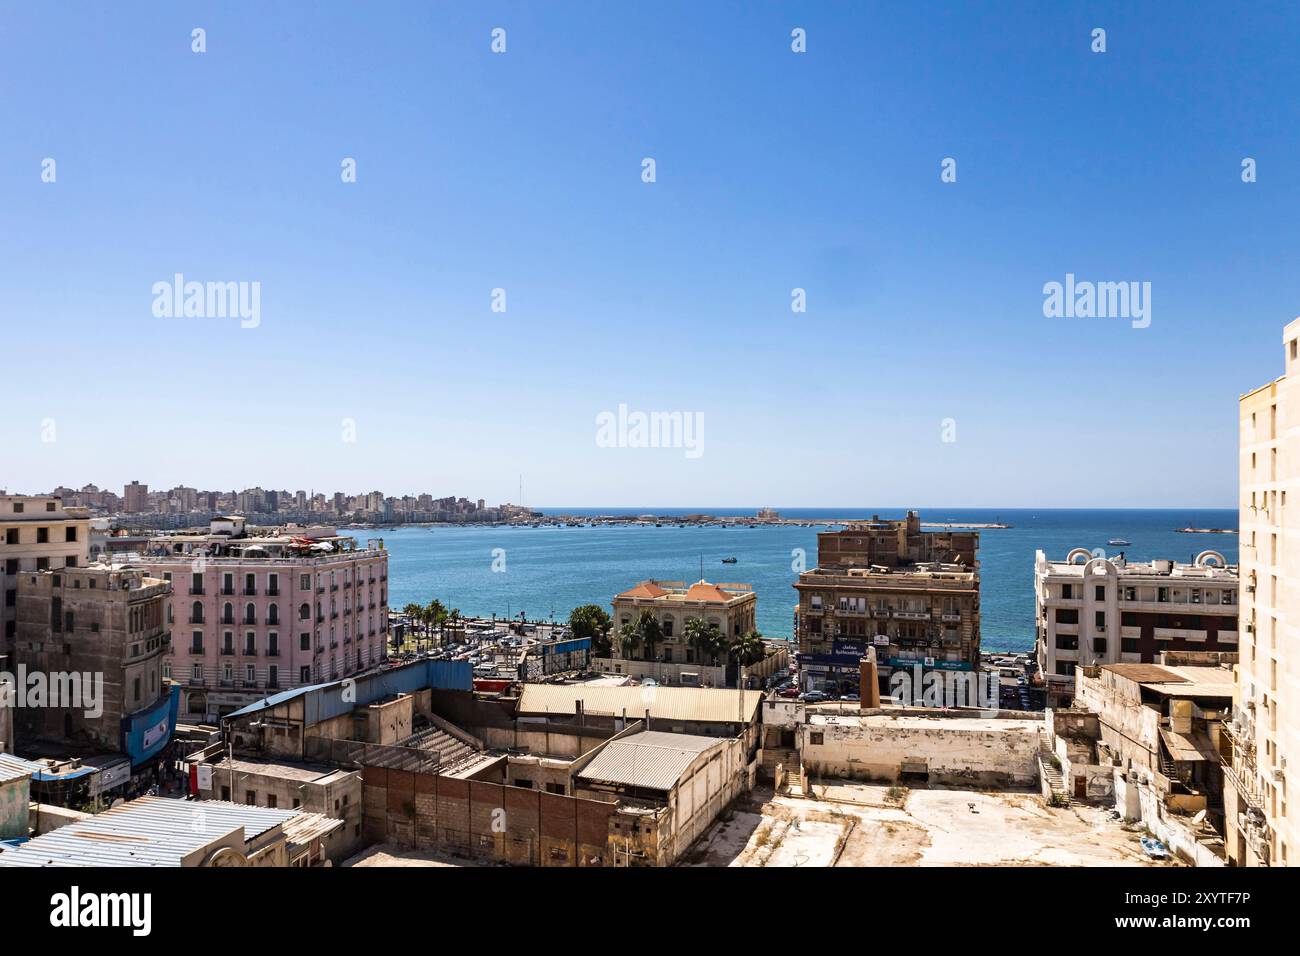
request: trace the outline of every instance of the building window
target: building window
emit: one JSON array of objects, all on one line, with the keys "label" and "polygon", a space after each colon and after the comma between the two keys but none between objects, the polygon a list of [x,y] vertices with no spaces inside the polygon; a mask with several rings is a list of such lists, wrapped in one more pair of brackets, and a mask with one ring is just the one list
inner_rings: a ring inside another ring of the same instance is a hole
[{"label": "building window", "polygon": [[824,732],[810,732],[810,745],[822,745],[824,741]]}]

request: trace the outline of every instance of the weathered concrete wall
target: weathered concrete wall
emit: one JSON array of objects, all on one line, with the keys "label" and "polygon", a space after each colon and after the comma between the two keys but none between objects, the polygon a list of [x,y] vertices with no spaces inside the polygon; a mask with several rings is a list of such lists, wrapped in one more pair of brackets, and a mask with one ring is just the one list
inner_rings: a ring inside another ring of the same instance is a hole
[{"label": "weathered concrete wall", "polygon": [[1140,769],[1127,774],[1117,768],[1112,768],[1117,806],[1121,808],[1126,817],[1138,819],[1176,855],[1195,866],[1226,866],[1226,860],[1205,844],[1198,841],[1189,825],[1189,818],[1168,812],[1153,779]]},{"label": "weathered concrete wall", "polygon": [[999,727],[995,721],[977,730],[938,718],[931,726],[919,727],[892,721],[855,725],[806,723],[801,731],[801,753],[804,770],[813,778],[821,776],[894,781],[905,770],[928,773],[928,781],[938,783],[999,786],[1038,786],[1037,758],[1040,736],[1036,730],[1011,722]]},{"label": "weathered concrete wall", "polygon": [[609,821],[616,804],[497,784],[367,766],[364,770],[365,832],[368,842],[389,842],[404,846],[434,849],[474,858],[537,866],[606,866]]},{"label": "weathered concrete wall", "polygon": [[237,803],[282,809],[300,809],[344,821],[344,827],[330,835],[323,844],[327,858],[339,863],[362,847],[361,828],[363,795],[362,777],[359,771],[323,777],[323,782],[278,773],[272,768],[261,774],[245,764],[235,767],[233,793],[229,766],[214,766],[211,790],[199,790],[200,799],[230,800]]},{"label": "weathered concrete wall", "polygon": [[0,785],[0,839],[11,839],[29,836],[30,777],[24,776]]},{"label": "weathered concrete wall", "polygon": [[28,823],[34,835],[41,835],[52,831],[68,824],[91,818],[93,814],[83,812],[48,804],[30,804]]}]

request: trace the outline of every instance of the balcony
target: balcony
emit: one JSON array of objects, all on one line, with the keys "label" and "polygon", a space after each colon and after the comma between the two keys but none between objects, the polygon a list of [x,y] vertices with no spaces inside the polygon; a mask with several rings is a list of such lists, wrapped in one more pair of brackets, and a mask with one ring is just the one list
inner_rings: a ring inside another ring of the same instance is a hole
[{"label": "balcony", "polygon": [[960,623],[962,618],[961,613],[945,612],[940,615],[941,621],[948,623]]},{"label": "balcony", "polygon": [[204,624],[204,619],[202,615],[192,615],[189,618],[188,623],[192,625],[200,625]]},{"label": "balcony", "polygon": [[203,595],[205,592],[204,587],[200,586],[198,587],[190,587],[188,593],[191,595]]},{"label": "balcony", "polygon": [[259,654],[255,646],[246,646],[243,652],[243,656],[250,657],[255,657]]},{"label": "balcony", "polygon": [[233,586],[223,586],[220,591],[221,596],[234,596],[236,592]]},{"label": "balcony", "polygon": [[272,587],[268,588],[266,592],[267,596],[275,597],[280,595],[280,591],[278,587]]},{"label": "balcony", "polygon": [[902,610],[897,610],[893,612],[895,619],[903,620],[922,621],[929,621],[931,614],[927,611]]},{"label": "balcony", "polygon": [[1198,629],[1166,628],[1156,627],[1153,634],[1157,640],[1180,640],[1196,642],[1205,642],[1208,635],[1206,630]]},{"label": "balcony", "polygon": [[222,647],[219,653],[223,656],[233,656],[235,653],[233,646],[229,646],[227,647]]}]

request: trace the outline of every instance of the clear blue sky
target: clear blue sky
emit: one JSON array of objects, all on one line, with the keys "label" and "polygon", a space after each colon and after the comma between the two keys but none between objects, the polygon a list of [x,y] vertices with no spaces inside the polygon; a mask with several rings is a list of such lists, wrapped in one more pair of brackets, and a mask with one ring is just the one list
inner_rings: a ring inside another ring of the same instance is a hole
[{"label": "clear blue sky", "polygon": [[[1296,69],[1300,19],[1294,4],[1098,4],[742,3],[0,3],[0,487],[24,492],[85,483],[419,491],[513,501],[521,471],[528,504],[673,505],[1236,506],[1237,396],[1281,373],[1281,327],[1300,312],[1300,97]],[[151,287],[179,272],[199,281],[260,281],[261,326],[242,330],[236,320],[154,318]],[[1082,280],[1152,282],[1152,323],[1043,317],[1043,284],[1073,272]],[[597,447],[595,416],[618,407],[703,413],[705,453]],[[492,28],[507,29],[507,54],[489,52]],[[1258,160],[1258,183],[1241,183],[1242,157]],[[942,158],[958,160],[958,182],[940,183]],[[357,159],[358,183],[339,181],[343,157]],[[790,312],[791,288],[807,289],[807,313]],[[790,52],[792,28],[807,29],[807,54]],[[1107,29],[1107,53],[1090,52],[1092,28]],[[507,289],[507,313],[489,310],[492,288]],[[641,182],[642,157],[657,160],[657,183]],[[192,28],[207,30],[207,53],[191,53]],[[41,182],[43,158],[57,160],[57,183]],[[341,419],[356,420],[357,442],[341,442]],[[943,418],[956,419],[957,442],[940,441]]]}]

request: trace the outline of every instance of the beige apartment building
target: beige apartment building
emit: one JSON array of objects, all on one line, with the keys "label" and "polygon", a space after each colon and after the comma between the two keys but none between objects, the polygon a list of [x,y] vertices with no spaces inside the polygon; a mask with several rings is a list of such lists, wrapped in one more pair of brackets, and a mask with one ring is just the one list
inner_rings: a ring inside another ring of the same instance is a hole
[{"label": "beige apartment building", "polygon": [[22,573],[18,583],[18,621],[14,666],[48,675],[53,689],[57,675],[77,675],[85,695],[88,681],[101,681],[93,709],[88,709],[85,700],[49,700],[45,706],[18,708],[14,717],[18,738],[35,738],[65,745],[126,754],[138,769],[166,748],[174,730],[176,709],[172,688],[163,676],[163,661],[170,641],[164,613],[173,587],[138,567],[92,565],[87,567]]},{"label": "beige apartment building", "polygon": [[60,569],[85,565],[88,552],[89,516],[86,509],[65,507],[58,496],[32,496],[0,495],[0,588],[3,592],[3,602],[0,606],[1,633],[0,654],[12,653],[17,629],[17,582],[19,573]]},{"label": "beige apartment building", "polygon": [[[757,598],[750,585],[737,583],[713,583],[702,580],[688,586],[684,582],[646,580],[615,596],[612,603],[612,659],[594,662],[597,669],[638,677],[649,677],[671,683],[721,687],[735,684],[737,677],[735,665],[727,651],[717,654],[696,650],[687,640],[686,622],[695,617],[716,626],[725,643],[756,629]],[[624,651],[619,638],[619,629],[625,624],[634,622],[643,610],[648,610],[658,622],[662,633],[662,640],[652,646],[641,646],[629,652]],[[761,676],[762,665],[747,672],[751,676]]]},{"label": "beige apartment building", "polygon": [[922,531],[919,514],[913,510],[903,519],[854,522],[842,530],[818,533],[817,567],[801,574],[797,583],[796,629],[802,687],[840,691],[857,684],[860,660],[868,649],[874,649],[883,683],[895,668],[933,670],[978,670],[980,647],[980,609],[977,553],[979,536],[975,531]]},{"label": "beige apartment building", "polygon": [[1049,560],[1041,549],[1035,556],[1035,587],[1038,663],[1046,682],[1048,707],[1068,707],[1075,694],[1075,672],[1078,667],[1125,663],[1155,663],[1162,652],[1199,651],[1237,653],[1239,572],[1217,552],[1203,551],[1190,564],[1164,560],[1129,562],[1122,553],[1108,557],[1077,547],[1062,560]]},{"label": "beige apartment building", "polygon": [[1226,843],[1230,862],[1240,865],[1292,865],[1297,848],[1297,812],[1288,795],[1289,757],[1300,757],[1300,655],[1296,655],[1300,616],[1300,536],[1291,530],[1297,525],[1293,506],[1288,512],[1287,495],[1297,493],[1296,481],[1300,473],[1300,318],[1284,329],[1285,375],[1240,398],[1240,500],[1241,642],[1231,721],[1224,724],[1225,806]]}]

